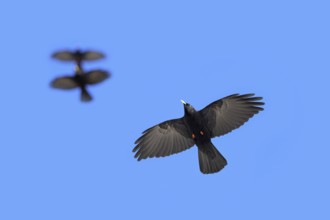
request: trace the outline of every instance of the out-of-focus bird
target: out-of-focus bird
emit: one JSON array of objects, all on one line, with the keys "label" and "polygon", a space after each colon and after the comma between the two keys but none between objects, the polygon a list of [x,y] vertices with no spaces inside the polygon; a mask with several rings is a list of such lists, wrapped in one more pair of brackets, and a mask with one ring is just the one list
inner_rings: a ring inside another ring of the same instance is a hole
[{"label": "out-of-focus bird", "polygon": [[259,101],[263,97],[257,97],[252,94],[246,94],[242,95],[234,94],[218,100],[210,104],[200,111],[195,110],[191,105],[181,100],[184,106],[184,115],[182,118],[165,121],[144,131],[142,136],[136,140],[133,152],[136,152],[135,156],[138,160],[155,157],[162,157],[171,155],[185,150],[195,145],[198,147],[199,166],[202,173],[206,174],[218,172],[227,165],[227,161],[215,147],[211,142],[211,138],[224,135],[241,126],[257,113],[263,110],[261,106],[265,104]]},{"label": "out-of-focus bird", "polygon": [[81,62],[84,61],[92,61],[104,58],[105,56],[104,54],[96,51],[86,50],[88,51],[80,51],[79,49],[75,51],[73,51],[65,50],[57,52],[56,52],[51,56],[54,58],[63,61],[74,61],[80,68],[81,66]]},{"label": "out-of-focus bird", "polygon": [[78,88],[82,89],[81,90],[81,101],[91,101],[92,97],[86,89],[87,85],[92,85],[97,84],[101,82],[110,77],[110,75],[108,72],[101,70],[94,70],[86,72],[83,72],[81,68],[77,64],[74,76],[65,76],[57,78],[55,78],[51,83],[51,87],[59,89],[68,90]]}]

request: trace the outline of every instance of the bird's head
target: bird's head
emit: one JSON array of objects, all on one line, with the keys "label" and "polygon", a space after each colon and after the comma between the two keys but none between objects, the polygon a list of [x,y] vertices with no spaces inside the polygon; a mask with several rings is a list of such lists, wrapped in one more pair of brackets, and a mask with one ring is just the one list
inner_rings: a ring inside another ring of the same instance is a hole
[{"label": "bird's head", "polygon": [[83,73],[83,72],[80,65],[76,65],[75,68],[75,74],[77,74],[78,75]]},{"label": "bird's head", "polygon": [[181,100],[181,101],[184,106],[184,107],[185,114],[192,115],[195,111],[196,113],[196,111],[193,106],[192,106],[188,103],[184,102],[186,101]]}]

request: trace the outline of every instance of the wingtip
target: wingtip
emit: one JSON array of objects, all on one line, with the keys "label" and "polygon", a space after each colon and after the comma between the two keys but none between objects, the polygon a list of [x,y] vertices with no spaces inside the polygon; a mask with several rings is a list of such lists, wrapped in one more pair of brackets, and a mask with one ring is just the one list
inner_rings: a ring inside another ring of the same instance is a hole
[{"label": "wingtip", "polygon": [[134,147],[132,151],[132,152],[136,152],[138,150],[139,146],[140,145],[138,145]]},{"label": "wingtip", "polygon": [[112,78],[110,77],[112,76],[111,72],[107,71],[105,71],[106,75],[106,79]]},{"label": "wingtip", "polygon": [[256,95],[253,93],[248,93],[246,94],[239,95],[239,98],[248,98]]}]

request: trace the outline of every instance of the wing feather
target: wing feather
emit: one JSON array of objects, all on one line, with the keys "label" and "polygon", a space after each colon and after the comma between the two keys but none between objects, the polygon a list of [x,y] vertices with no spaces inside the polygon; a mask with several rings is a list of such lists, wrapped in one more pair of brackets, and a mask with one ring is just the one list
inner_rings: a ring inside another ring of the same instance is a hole
[{"label": "wing feather", "polygon": [[191,147],[195,144],[194,140],[190,137],[189,132],[184,123],[182,118],[165,121],[144,131],[141,137],[138,138],[135,143],[136,145],[132,152],[135,152],[135,158],[138,158],[138,160],[154,157],[162,157],[171,155],[185,150]]},{"label": "wing feather", "polygon": [[92,70],[83,75],[84,80],[86,83],[91,85],[99,83],[105,80],[110,77],[110,75],[107,71],[99,70]]},{"label": "wing feather", "polygon": [[52,57],[59,60],[64,61],[71,61],[75,60],[74,52],[73,54],[71,51],[65,50],[64,51],[54,52],[56,53],[52,54]]},{"label": "wing feather", "polygon": [[257,113],[264,109],[260,106],[264,105],[264,102],[259,102],[263,97],[255,97],[254,94],[246,94],[242,95],[234,94],[229,96],[225,97],[210,104],[200,111],[202,118],[210,132],[212,137],[220,136],[228,133],[237,128],[241,126]]},{"label": "wing feather", "polygon": [[51,86],[54,88],[61,89],[70,89],[77,88],[79,86],[75,79],[72,77],[60,77],[55,79],[51,82]]},{"label": "wing feather", "polygon": [[96,60],[104,58],[105,56],[104,54],[96,51],[85,51],[83,55],[83,59],[86,60]]}]

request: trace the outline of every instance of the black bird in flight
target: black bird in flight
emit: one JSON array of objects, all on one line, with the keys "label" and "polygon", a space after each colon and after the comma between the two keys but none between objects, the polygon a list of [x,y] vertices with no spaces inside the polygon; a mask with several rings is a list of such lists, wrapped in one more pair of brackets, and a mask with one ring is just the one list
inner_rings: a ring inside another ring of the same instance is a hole
[{"label": "black bird in flight", "polygon": [[80,51],[79,49],[75,51],[73,51],[65,50],[57,52],[56,52],[51,56],[54,58],[63,61],[75,61],[77,65],[81,68],[81,62],[84,61],[92,61],[104,58],[105,56],[104,54],[96,51],[86,50],[88,51]]},{"label": "black bird in flight", "polygon": [[97,84],[105,80],[111,76],[108,72],[101,70],[94,70],[86,72],[83,72],[80,66],[78,65],[77,64],[74,76],[65,76],[57,78],[56,78],[51,82],[51,86],[54,88],[66,90],[78,88],[82,89],[81,90],[81,101],[91,101],[92,97],[86,89],[87,85],[92,85]]},{"label": "black bird in flight", "polygon": [[181,100],[184,106],[184,115],[182,118],[165,121],[144,131],[142,136],[136,140],[133,152],[136,152],[135,156],[138,160],[155,157],[162,157],[181,152],[197,144],[200,171],[205,174],[214,173],[219,171],[227,165],[227,161],[215,147],[211,142],[211,138],[224,135],[241,126],[257,113],[263,110],[261,106],[265,104],[259,101],[263,97],[257,97],[252,94],[246,94],[242,95],[234,94],[218,100],[210,104],[200,111],[195,110],[191,105]]}]

